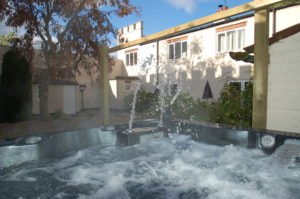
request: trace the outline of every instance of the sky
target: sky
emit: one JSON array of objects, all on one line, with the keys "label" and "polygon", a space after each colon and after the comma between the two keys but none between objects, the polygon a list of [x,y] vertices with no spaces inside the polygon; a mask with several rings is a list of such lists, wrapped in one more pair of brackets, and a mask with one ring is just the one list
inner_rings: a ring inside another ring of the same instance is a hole
[{"label": "sky", "polygon": [[[142,8],[140,17],[133,15],[123,18],[112,18],[113,24],[118,28],[124,27],[124,26],[135,23],[137,21],[144,21],[144,35],[149,35],[169,28],[189,22],[205,16],[207,16],[216,13],[219,4],[225,4],[225,0],[131,0],[131,3]],[[226,0],[226,5],[230,8],[250,2],[252,0]]]},{"label": "sky", "polygon": [[[116,28],[120,28],[138,21],[144,21],[144,35],[146,36],[169,28],[189,22],[202,17],[210,15],[216,13],[218,5],[222,4],[224,5],[226,1],[227,6],[230,8],[250,2],[252,0],[130,0],[132,4],[140,7],[141,9],[140,16],[132,15],[122,18],[115,17],[111,18],[112,23]],[[11,30],[2,23],[0,23],[0,34],[8,34]],[[111,38],[112,41],[111,46],[115,45],[116,38]],[[18,34],[22,34],[25,30],[19,29]]]}]

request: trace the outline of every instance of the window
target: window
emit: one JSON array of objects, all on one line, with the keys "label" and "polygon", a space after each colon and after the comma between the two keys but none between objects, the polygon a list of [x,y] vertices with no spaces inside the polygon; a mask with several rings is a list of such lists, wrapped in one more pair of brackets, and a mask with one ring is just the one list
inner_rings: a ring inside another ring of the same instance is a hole
[{"label": "window", "polygon": [[165,95],[168,96],[174,96],[177,92],[178,88],[177,84],[167,84],[166,86],[165,84],[164,91]]},{"label": "window", "polygon": [[174,44],[170,44],[169,47],[169,59],[174,59]]},{"label": "window", "polygon": [[137,52],[132,52],[134,53],[127,53],[126,56],[126,66],[130,66],[138,64],[137,63]]},{"label": "window", "polygon": [[230,82],[230,86],[234,89],[239,91],[243,91],[250,86],[252,86],[252,82],[254,81],[250,80],[233,80],[231,81]]},{"label": "window", "polygon": [[238,45],[238,49],[243,49],[241,48],[245,47],[245,29],[241,29],[237,31],[237,37],[238,37],[237,41]]},{"label": "window", "polygon": [[218,52],[224,52],[225,50],[225,33],[221,33],[223,34],[218,34]]},{"label": "window", "polygon": [[227,49],[225,50],[230,51],[231,51],[235,49],[236,47],[236,35],[235,33],[237,32],[233,31],[228,31],[227,34],[227,43],[226,41],[227,45]]},{"label": "window", "polygon": [[218,33],[217,38],[217,51],[220,52],[226,52],[230,51],[239,50],[245,47],[245,29],[238,29],[236,30],[232,30],[220,33]]},{"label": "window", "polygon": [[176,59],[183,58],[187,57],[187,41],[182,41],[184,42],[180,42],[174,43],[169,45],[169,59]]},{"label": "window", "polygon": [[131,85],[130,84],[126,84],[125,86],[125,90],[128,91],[130,91],[131,87]]}]

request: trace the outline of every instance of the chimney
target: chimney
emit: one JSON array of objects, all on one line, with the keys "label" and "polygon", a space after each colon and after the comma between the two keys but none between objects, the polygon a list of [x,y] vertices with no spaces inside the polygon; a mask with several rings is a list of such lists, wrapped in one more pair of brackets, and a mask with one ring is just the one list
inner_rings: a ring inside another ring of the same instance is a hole
[{"label": "chimney", "polygon": [[217,13],[220,12],[224,11],[223,10],[223,5],[218,5],[218,8]]}]

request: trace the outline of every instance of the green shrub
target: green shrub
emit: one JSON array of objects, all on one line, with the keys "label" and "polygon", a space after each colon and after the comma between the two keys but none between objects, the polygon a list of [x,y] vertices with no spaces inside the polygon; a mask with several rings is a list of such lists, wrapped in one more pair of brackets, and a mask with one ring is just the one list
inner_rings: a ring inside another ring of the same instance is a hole
[{"label": "green shrub", "polygon": [[212,112],[211,111],[211,107],[212,105],[207,102],[197,99],[193,98],[190,94],[186,93],[181,93],[177,98],[173,104],[171,106],[172,117],[179,119],[193,120],[197,121],[206,122],[210,121],[211,116]]},{"label": "green shrub", "polygon": [[52,115],[54,119],[59,119],[68,120],[69,118],[69,116],[65,114],[63,110],[59,109],[57,109]]},{"label": "green shrub", "polygon": [[218,101],[216,108],[216,117],[214,121],[218,123],[231,125],[243,127],[251,127],[252,123],[252,102],[253,88],[252,83],[251,83],[247,85],[244,91],[241,91],[230,85],[225,85],[221,92],[221,95]]},{"label": "green shrub", "polygon": [[15,49],[12,49],[4,54],[2,65],[2,74],[0,84],[0,94],[1,98],[0,111],[1,119],[8,122],[13,122],[23,120],[30,118],[31,114],[32,100],[32,86],[30,66],[27,60]]},{"label": "green shrub", "polygon": [[[137,92],[137,101],[135,107],[135,111],[138,113],[143,113],[149,116],[152,116],[157,115],[157,108],[158,100],[157,96],[153,93],[146,92],[145,90],[141,89]],[[134,96],[134,94],[130,94],[124,98],[124,103],[127,110],[131,110],[132,108],[132,104]]]},{"label": "green shrub", "polygon": [[[165,106],[170,108],[172,117],[177,119],[194,120],[199,121],[206,122],[210,121],[214,112],[213,107],[210,103],[205,102],[198,99],[194,99],[190,94],[186,93],[180,93],[172,105],[171,103],[173,96],[165,96]],[[140,88],[137,95],[136,112],[145,116],[159,117],[160,113],[159,97],[152,93],[149,93],[141,89]],[[133,93],[125,97],[124,102],[128,110],[131,110],[131,107],[133,99]]]}]

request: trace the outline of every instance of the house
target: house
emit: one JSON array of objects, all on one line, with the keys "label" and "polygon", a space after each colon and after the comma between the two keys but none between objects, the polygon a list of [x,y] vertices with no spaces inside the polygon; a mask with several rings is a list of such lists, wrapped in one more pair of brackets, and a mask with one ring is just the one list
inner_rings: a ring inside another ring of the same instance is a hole
[{"label": "house", "polygon": [[[220,95],[220,91],[223,87],[225,82],[230,82],[236,84],[242,89],[245,87],[251,76],[252,64],[239,61],[232,60],[228,53],[231,51],[241,51],[246,46],[254,44],[254,17],[252,13],[228,18],[167,36],[151,41],[124,49],[118,51],[115,56],[115,62],[109,75],[110,91],[110,105],[111,109],[124,109],[123,101],[125,96],[133,92],[137,81],[141,81],[141,88],[149,92],[154,92],[161,84],[167,94],[171,94],[173,89],[183,92],[189,92],[193,97],[204,100],[211,97],[213,98],[209,100],[217,100]],[[79,74],[75,74],[76,84],[69,84],[70,81],[51,84],[49,95],[53,95],[56,100],[59,95],[60,99],[58,103],[49,96],[49,108],[50,112],[60,109],[68,113],[73,114],[83,109],[101,108],[101,92],[100,85],[96,71],[90,76],[84,70]],[[269,36],[272,37],[275,33],[290,27],[300,22],[300,3],[271,10],[270,13],[270,21]],[[119,29],[119,45],[128,42],[144,37],[143,30],[144,25],[141,21]],[[33,89],[34,95],[34,113],[39,113],[38,108],[39,99],[38,96],[38,86],[35,84]],[[39,66],[42,64],[37,61],[34,65]],[[1,55],[2,47],[0,47],[0,57]],[[72,108],[66,106],[72,104]],[[83,88],[82,96],[80,89]],[[72,103],[66,103],[64,102],[72,101]],[[70,101],[68,97],[72,98]]]},{"label": "house", "polygon": [[[213,100],[217,100],[220,95],[220,91],[223,87],[225,82],[230,82],[238,85],[242,89],[244,88],[251,77],[251,72],[253,68],[253,64],[240,61],[236,62],[230,58],[229,51],[241,51],[245,47],[254,44],[254,17],[252,13],[244,15],[229,18],[185,31],[177,33],[152,41],[120,50],[117,53],[117,59],[122,60],[125,68],[123,72],[130,76],[138,77],[141,81],[141,88],[149,92],[153,92],[157,87],[157,83],[162,84],[167,93],[171,93],[169,90],[176,87],[183,92],[187,92],[196,98],[202,99],[205,91],[205,84],[209,83],[212,93]],[[270,13],[270,22],[269,35],[270,37],[277,32],[294,25],[300,22],[300,3],[271,10]],[[143,22],[138,22],[119,29],[119,44],[129,42],[143,37]]]},{"label": "house", "polygon": [[[48,110],[50,114],[57,111],[61,111],[66,114],[75,114],[80,111],[88,109],[99,109],[101,106],[101,91],[99,79],[99,73],[96,65],[91,70],[89,75],[85,70],[81,69],[79,73],[77,73],[66,68],[62,68],[54,74],[50,74],[50,81],[48,99]],[[110,95],[111,103],[113,104],[112,109],[124,109],[123,99],[132,92],[137,81],[138,77],[129,77],[121,60],[114,60],[114,64],[110,73],[109,72],[110,86],[111,84]],[[34,57],[32,63],[33,70],[32,77],[32,114],[39,114],[40,95],[40,89],[41,89],[39,75],[46,67],[40,51],[36,50],[34,52]],[[0,46],[0,79],[1,77],[1,70],[3,55],[9,50],[10,46]]]},{"label": "house", "polygon": [[[50,74],[50,80],[48,100],[48,105],[49,113],[53,113],[57,111],[62,111],[67,114],[74,114],[80,110],[80,99],[78,83],[75,76],[73,72],[66,69],[60,69],[57,74]],[[41,58],[40,52],[38,50],[34,50],[34,58],[32,62],[33,67],[32,80],[32,114],[39,114],[39,101],[40,103],[39,95],[41,87],[39,86],[40,82],[39,76],[38,74],[45,68],[45,64]],[[0,67],[2,64],[2,60],[5,53],[9,50],[10,46],[0,46]],[[1,69],[0,71],[0,77],[1,75]]]},{"label": "house", "polygon": [[[268,71],[267,116],[267,129],[271,130],[300,133],[300,129],[300,89],[300,69],[299,65],[300,61],[300,21],[295,25],[277,32],[269,39],[270,51],[270,61]],[[254,51],[253,44],[245,48],[246,52],[253,53]]]}]

